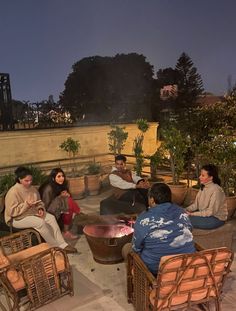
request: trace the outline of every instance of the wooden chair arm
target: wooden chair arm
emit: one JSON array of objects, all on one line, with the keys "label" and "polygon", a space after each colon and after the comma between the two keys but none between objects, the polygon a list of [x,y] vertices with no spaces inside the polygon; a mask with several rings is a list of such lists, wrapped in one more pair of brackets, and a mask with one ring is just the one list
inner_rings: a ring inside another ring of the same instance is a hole
[{"label": "wooden chair arm", "polygon": [[194,244],[196,249],[196,251],[200,251],[205,250],[205,248],[199,244],[195,242]]},{"label": "wooden chair arm", "polygon": [[130,254],[133,258],[133,261],[134,259],[138,267],[145,275],[145,276],[150,284],[151,286],[151,284],[155,285],[156,283],[156,277],[154,277],[152,273],[149,270],[142,260],[140,256],[136,253],[135,252],[131,252]]},{"label": "wooden chair arm", "polygon": [[34,245],[39,244],[42,242],[40,234],[35,230],[30,228],[31,229],[26,229],[16,233],[10,234],[6,236],[0,238],[0,246],[3,250],[6,256],[7,255],[12,254],[33,246]]}]

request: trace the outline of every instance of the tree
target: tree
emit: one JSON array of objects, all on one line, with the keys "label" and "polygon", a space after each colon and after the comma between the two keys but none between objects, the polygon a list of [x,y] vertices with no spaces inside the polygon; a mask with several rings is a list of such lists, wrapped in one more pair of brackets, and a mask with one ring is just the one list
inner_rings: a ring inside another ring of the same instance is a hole
[{"label": "tree", "polygon": [[197,97],[202,94],[204,90],[203,87],[203,83],[200,74],[197,73],[197,71],[196,66],[195,68],[191,59],[186,53],[182,53],[180,57],[177,62],[175,69],[177,70],[178,74],[178,95],[176,101],[177,104],[179,108],[184,108],[189,107],[195,104],[196,102]]},{"label": "tree", "polygon": [[96,56],[85,58],[75,63],[72,68],[74,70],[69,75],[65,83],[65,88],[60,97],[60,102],[63,107],[70,112],[74,119],[79,120],[85,119],[87,121],[130,121],[142,116],[150,118],[150,103],[153,98],[154,87],[153,80],[153,68],[146,60],[145,56],[134,53],[129,54],[118,54],[113,57],[104,57]]}]

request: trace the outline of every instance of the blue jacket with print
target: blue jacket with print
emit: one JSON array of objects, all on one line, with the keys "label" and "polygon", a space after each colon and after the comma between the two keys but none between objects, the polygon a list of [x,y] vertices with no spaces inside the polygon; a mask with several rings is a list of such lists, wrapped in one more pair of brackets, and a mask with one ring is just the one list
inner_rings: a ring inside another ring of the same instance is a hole
[{"label": "blue jacket with print", "polygon": [[195,250],[192,233],[191,234],[192,227],[188,216],[185,212],[183,208],[171,203],[163,203],[151,208],[146,212],[140,215],[137,219],[134,226],[134,232],[132,244],[132,247],[135,252],[139,253],[142,259],[150,271],[155,275],[157,274],[159,263],[162,256],[174,254],[187,253],[193,253]]}]

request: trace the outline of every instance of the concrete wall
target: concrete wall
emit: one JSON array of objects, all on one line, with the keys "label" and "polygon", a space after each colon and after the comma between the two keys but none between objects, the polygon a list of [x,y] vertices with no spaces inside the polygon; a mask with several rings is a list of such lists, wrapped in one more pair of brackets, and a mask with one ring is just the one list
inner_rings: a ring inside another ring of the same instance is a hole
[{"label": "concrete wall", "polygon": [[[0,169],[4,169],[4,167],[15,166],[27,163],[38,164],[39,162],[56,161],[60,164],[63,159],[67,158],[67,154],[58,147],[68,137],[72,137],[72,138],[80,141],[81,147],[79,154],[79,158],[84,159],[95,156],[97,157],[106,155],[109,153],[107,133],[112,129],[107,125],[102,126],[92,126],[56,129],[50,129],[0,132]],[[157,145],[156,136],[157,138],[157,123],[150,123],[150,129],[145,133],[144,146],[144,151],[145,155],[150,155],[155,152]],[[132,149],[134,137],[139,133],[136,124],[125,124],[125,130],[129,133],[126,145],[123,151],[124,154],[132,154]]]}]

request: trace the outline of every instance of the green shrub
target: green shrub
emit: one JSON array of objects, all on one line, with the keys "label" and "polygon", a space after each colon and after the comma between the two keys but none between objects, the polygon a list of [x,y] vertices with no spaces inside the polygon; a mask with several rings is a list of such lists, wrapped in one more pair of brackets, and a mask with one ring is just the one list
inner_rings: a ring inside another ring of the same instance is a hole
[{"label": "green shrub", "polygon": [[9,189],[15,184],[15,175],[11,173],[4,175],[0,177],[0,194],[6,194]]}]

